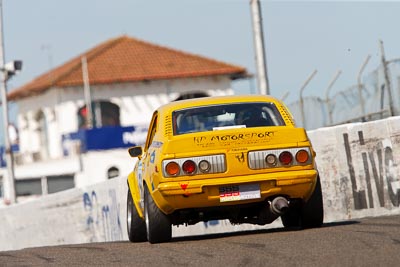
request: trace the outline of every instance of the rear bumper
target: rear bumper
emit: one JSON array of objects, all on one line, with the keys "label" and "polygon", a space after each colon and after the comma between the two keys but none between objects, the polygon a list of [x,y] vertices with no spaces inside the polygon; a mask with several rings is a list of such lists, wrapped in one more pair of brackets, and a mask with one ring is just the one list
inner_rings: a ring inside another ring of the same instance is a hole
[{"label": "rear bumper", "polygon": [[[153,195],[161,210],[168,214],[180,209],[220,206],[242,204],[258,202],[264,201],[270,197],[277,195],[283,195],[289,198],[299,198],[307,200],[310,196],[314,189],[318,173],[315,169],[307,170],[293,171],[263,174],[256,174],[243,176],[196,180],[189,180],[185,182],[179,181],[173,181],[160,184],[153,193]],[[241,185],[244,184],[258,184],[260,188],[260,198],[247,200],[242,200],[223,202],[220,201],[219,187],[223,186],[234,185]]]}]

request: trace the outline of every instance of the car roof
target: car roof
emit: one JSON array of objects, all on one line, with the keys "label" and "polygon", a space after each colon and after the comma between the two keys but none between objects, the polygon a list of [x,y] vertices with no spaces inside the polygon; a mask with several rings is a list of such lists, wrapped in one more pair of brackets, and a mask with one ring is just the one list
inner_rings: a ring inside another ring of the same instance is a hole
[{"label": "car roof", "polygon": [[280,105],[283,103],[275,98],[271,96],[267,95],[258,95],[254,94],[252,95],[238,95],[220,96],[216,96],[196,98],[183,100],[174,101],[164,105],[158,108],[157,110],[162,113],[169,113],[175,110],[183,109],[192,107],[197,106],[201,106],[217,104],[242,103],[251,102],[249,103],[256,102],[271,102]]},{"label": "car roof", "polygon": [[172,119],[171,115],[175,110],[179,110],[188,108],[204,106],[213,105],[225,104],[240,103],[258,103],[262,102],[275,104],[282,117],[285,122],[286,126],[291,127],[296,127],[293,117],[283,102],[273,97],[268,95],[253,94],[251,95],[240,95],[220,96],[216,96],[196,98],[184,100],[174,101],[159,107],[156,111],[160,118],[159,122],[165,124],[164,130],[166,135],[168,136],[172,135],[172,125],[171,121]]}]

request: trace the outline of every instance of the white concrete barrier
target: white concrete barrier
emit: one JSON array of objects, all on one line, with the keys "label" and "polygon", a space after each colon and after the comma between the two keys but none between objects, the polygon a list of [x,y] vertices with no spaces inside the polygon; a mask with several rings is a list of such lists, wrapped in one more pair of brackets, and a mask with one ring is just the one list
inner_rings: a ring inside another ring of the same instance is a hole
[{"label": "white concrete barrier", "polygon": [[334,221],[373,216],[400,214],[399,204],[400,200],[400,117],[394,117],[389,119],[365,123],[358,123],[319,129],[308,133],[310,138],[317,153],[317,162],[322,184],[324,197],[325,217],[327,221]]},{"label": "white concrete barrier", "polygon": [[11,206],[0,209],[1,232],[0,233],[0,250],[11,250],[35,246],[43,246],[65,244],[70,244],[116,240],[120,240],[125,238],[125,233],[121,219],[123,209],[120,205],[125,202],[126,194],[126,188],[123,187],[122,179],[115,179],[86,188],[69,190],[54,194],[48,195],[32,201]]},{"label": "white concrete barrier", "polygon": [[[400,116],[389,119],[366,123],[349,124],[310,131],[309,136],[317,153],[317,163],[320,174],[324,198],[325,222],[331,222],[373,216],[400,214]],[[29,202],[6,207],[0,209],[0,250],[13,250],[29,247],[123,240],[127,240],[126,225],[126,196],[127,192],[126,177],[121,177],[100,184],[50,195]],[[233,226],[225,221],[217,221],[197,224],[189,227],[182,226],[173,228],[173,236],[181,236],[280,227],[280,220],[266,227],[247,225]]]}]

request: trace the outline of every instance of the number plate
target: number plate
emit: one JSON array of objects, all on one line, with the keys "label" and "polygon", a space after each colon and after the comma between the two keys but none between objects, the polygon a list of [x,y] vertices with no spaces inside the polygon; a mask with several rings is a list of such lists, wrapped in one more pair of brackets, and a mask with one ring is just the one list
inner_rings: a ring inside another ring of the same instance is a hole
[{"label": "number plate", "polygon": [[219,188],[220,200],[220,202],[236,201],[261,198],[260,189],[260,188],[259,184],[244,184],[246,185],[241,185],[223,186]]}]

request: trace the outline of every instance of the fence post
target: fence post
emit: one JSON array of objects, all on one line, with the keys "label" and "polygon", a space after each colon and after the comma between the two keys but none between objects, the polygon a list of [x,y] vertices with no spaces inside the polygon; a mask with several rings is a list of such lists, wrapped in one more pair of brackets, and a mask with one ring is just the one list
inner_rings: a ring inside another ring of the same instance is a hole
[{"label": "fence post", "polygon": [[362,94],[363,85],[361,81],[361,77],[363,72],[365,68],[368,63],[371,56],[369,55],[368,55],[365,60],[361,67],[359,72],[357,76],[357,84],[359,99],[360,103],[361,115],[361,119],[364,123],[365,119],[365,105],[364,100]]},{"label": "fence post", "polygon": [[390,83],[387,66],[387,63],[385,57],[383,42],[382,40],[379,40],[380,44],[381,54],[381,58],[384,74],[385,82],[385,86],[388,92],[389,102],[389,116],[393,116],[394,115],[393,108],[393,100]]},{"label": "fence post", "polygon": [[303,91],[310,81],[315,75],[317,72],[317,70],[314,70],[313,72],[304,83],[300,90],[300,107],[301,115],[302,127],[305,128],[306,128],[306,124],[304,112],[304,104],[303,95]]},{"label": "fence post", "polygon": [[328,117],[329,121],[328,125],[332,125],[333,121],[332,117],[332,113],[329,96],[329,93],[334,84],[340,75],[341,74],[341,70],[338,70],[334,77],[328,86],[326,90],[326,102],[328,113]]}]

